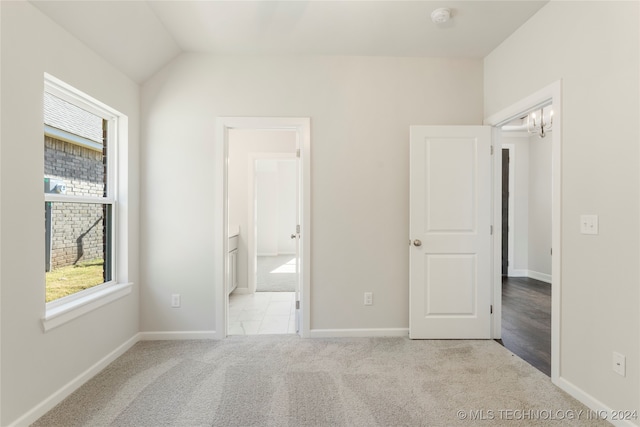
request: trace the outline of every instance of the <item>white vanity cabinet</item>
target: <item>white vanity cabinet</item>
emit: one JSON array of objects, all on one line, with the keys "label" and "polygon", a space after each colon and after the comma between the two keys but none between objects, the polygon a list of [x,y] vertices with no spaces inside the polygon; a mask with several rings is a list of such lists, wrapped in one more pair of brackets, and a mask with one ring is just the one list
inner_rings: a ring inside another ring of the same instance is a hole
[{"label": "white vanity cabinet", "polygon": [[238,281],[237,268],[238,246],[238,235],[229,237],[229,242],[228,249],[229,253],[228,260],[229,265],[228,266],[229,276],[228,274],[227,291],[229,294],[237,287]]}]

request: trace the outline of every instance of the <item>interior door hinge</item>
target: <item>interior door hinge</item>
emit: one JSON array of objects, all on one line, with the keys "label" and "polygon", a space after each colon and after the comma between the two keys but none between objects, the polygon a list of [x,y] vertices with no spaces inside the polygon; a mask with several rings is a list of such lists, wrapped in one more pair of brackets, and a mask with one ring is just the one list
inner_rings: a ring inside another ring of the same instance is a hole
[{"label": "interior door hinge", "polygon": [[296,233],[299,234],[300,234],[301,228],[302,227],[298,224],[297,226],[296,224]]},{"label": "interior door hinge", "polygon": [[490,235],[493,235],[493,225],[491,225],[490,228]]},{"label": "interior door hinge", "polygon": [[494,148],[493,144],[490,148],[490,154],[493,155],[494,153]]},{"label": "interior door hinge", "polygon": [[300,309],[300,302],[301,301],[297,300],[295,306],[296,309]]},{"label": "interior door hinge", "polygon": [[296,151],[296,157],[299,158],[301,157],[301,150],[298,148]]},{"label": "interior door hinge", "polygon": [[493,305],[490,305],[490,314],[493,314]]}]

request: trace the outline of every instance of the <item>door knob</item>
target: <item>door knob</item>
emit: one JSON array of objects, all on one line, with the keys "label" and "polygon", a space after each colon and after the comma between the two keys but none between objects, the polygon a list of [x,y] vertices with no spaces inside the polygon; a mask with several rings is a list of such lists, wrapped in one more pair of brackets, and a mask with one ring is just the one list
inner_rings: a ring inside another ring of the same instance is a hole
[{"label": "door knob", "polygon": [[417,239],[416,238],[413,242],[413,245],[417,247],[421,246],[422,244],[421,240]]},{"label": "door knob", "polygon": [[296,239],[297,235],[295,234],[291,234],[290,238],[292,239]]}]

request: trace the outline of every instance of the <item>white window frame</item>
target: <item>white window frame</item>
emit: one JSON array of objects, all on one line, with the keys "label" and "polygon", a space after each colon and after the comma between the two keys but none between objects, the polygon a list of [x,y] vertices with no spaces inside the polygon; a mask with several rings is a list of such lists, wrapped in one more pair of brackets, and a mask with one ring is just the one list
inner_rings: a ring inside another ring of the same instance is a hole
[{"label": "white window frame", "polygon": [[126,235],[121,232],[126,229],[126,215],[121,215],[118,194],[129,193],[121,187],[129,181],[124,173],[126,169],[120,167],[122,145],[126,146],[126,137],[127,117],[119,112],[50,75],[45,73],[44,80],[44,91],[107,120],[108,124],[106,145],[107,167],[107,197],[65,195],[44,193],[44,202],[60,202],[111,205],[111,280],[76,293],[45,303],[45,315],[42,320],[43,330],[46,332],[113,301],[131,293],[132,283],[127,283],[126,261],[127,251]]}]

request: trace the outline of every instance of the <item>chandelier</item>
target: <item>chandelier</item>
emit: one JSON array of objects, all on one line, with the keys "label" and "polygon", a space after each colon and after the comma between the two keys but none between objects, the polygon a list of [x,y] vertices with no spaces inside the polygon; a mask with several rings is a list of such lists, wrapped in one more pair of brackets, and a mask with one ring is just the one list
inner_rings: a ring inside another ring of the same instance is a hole
[{"label": "chandelier", "polygon": [[530,113],[527,117],[527,131],[531,134],[537,134],[540,138],[544,138],[548,131],[552,130],[553,120],[553,110],[549,109],[548,115],[546,117],[544,107],[539,110],[539,116],[537,111]]}]

